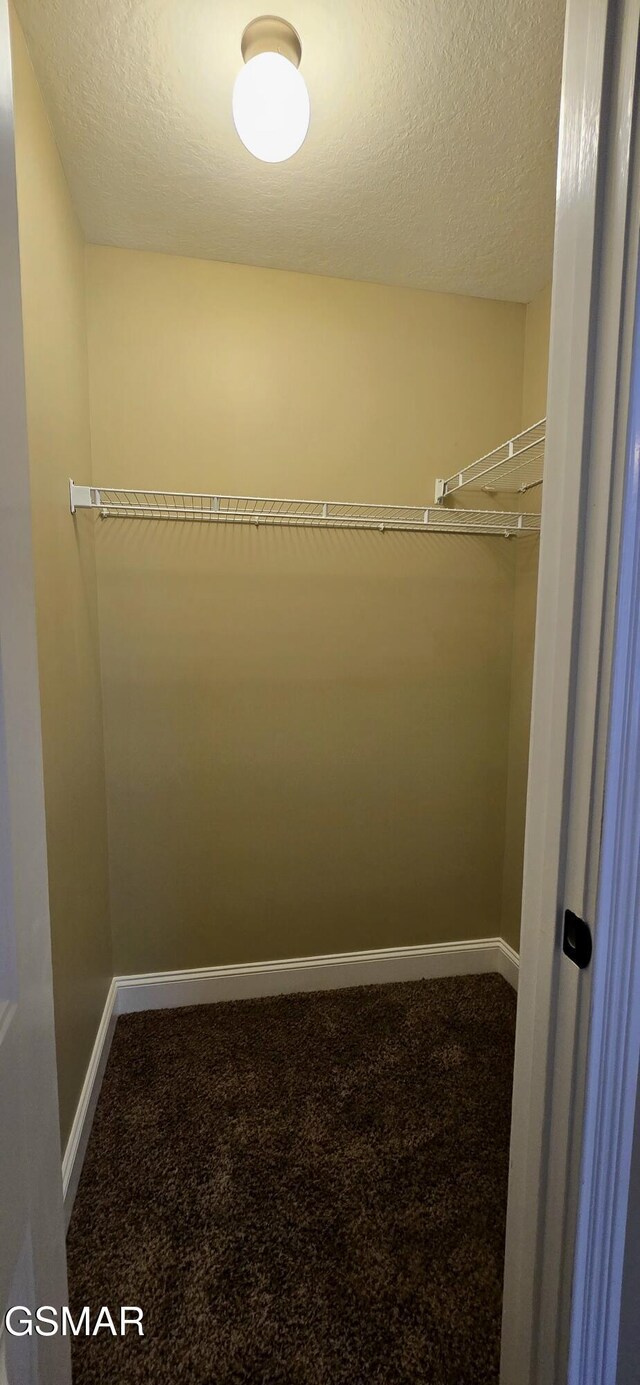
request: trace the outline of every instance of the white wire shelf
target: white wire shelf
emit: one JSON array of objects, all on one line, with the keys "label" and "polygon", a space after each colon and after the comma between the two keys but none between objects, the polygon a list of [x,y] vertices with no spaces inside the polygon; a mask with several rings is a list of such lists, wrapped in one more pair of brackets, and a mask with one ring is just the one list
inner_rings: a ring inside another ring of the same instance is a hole
[{"label": "white wire shelf", "polygon": [[436,482],[436,503],[440,503],[448,496],[465,488],[481,491],[487,495],[508,494],[524,494],[542,484],[545,448],[546,418],[544,418],[448,478]]},{"label": "white wire shelf", "polygon": [[298,526],[504,535],[508,537],[540,530],[540,514],[478,509],[368,504],[326,501],[143,490],[83,486],[70,481],[70,512],[85,508],[95,510],[104,518],[146,519],[265,524]]}]

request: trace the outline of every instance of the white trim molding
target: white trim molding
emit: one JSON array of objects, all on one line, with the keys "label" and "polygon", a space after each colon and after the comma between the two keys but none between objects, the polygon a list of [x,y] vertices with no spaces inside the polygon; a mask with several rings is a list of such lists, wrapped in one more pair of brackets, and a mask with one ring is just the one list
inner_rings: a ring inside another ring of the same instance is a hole
[{"label": "white trim molding", "polygon": [[519,953],[503,939],[499,938],[495,940],[497,952],[495,970],[507,981],[517,993],[518,988],[519,966]]},{"label": "white trim molding", "polygon": [[[591,1012],[579,1216],[574,1275],[573,1320],[569,1378],[573,1385],[588,1381],[596,1385],[623,1378],[618,1363],[626,1238],[639,1230],[628,1218],[640,1052],[640,293],[636,309],[636,333],[627,448],[627,482],[619,572],[617,618],[598,901],[596,915]],[[633,1335],[637,1350],[637,1285],[632,1291]]]},{"label": "white trim molding", "polygon": [[190,1005],[371,984],[498,972],[517,990],[518,956],[500,937],[470,941],[366,951],[116,977],[116,1011],[118,1015],[151,1009],[171,1008]]},{"label": "white trim molding", "polygon": [[115,1027],[117,1014],[116,1003],[117,987],[115,977],[110,984],[105,1003],[65,1151],[62,1164],[62,1173],[65,1222],[68,1228],[96,1107]]},{"label": "white trim molding", "polygon": [[[589,1035],[591,975],[595,975],[599,945],[596,931],[593,967],[580,971],[561,949],[566,908],[593,925],[596,917],[619,540],[625,460],[623,437],[627,418],[630,348],[638,226],[632,202],[638,99],[636,75],[639,0],[568,0],[562,87],[545,460],[523,880],[521,947],[522,969],[516,1035],[501,1348],[500,1385],[554,1385],[568,1380],[572,1285],[576,1284],[575,1237],[581,1189],[580,1164]],[[607,1385],[615,1378],[586,1371],[580,1385]],[[602,1320],[609,1308],[602,1299],[592,1309]]]}]

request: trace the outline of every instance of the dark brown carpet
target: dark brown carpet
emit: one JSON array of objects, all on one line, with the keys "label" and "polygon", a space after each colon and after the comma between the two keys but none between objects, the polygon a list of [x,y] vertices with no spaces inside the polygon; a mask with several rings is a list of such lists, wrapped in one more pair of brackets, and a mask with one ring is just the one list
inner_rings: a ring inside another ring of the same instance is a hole
[{"label": "dark brown carpet", "polygon": [[261,1385],[486,1385],[497,1382],[515,1007],[515,995],[499,975],[369,987],[136,1015],[119,1019],[69,1233],[70,1294],[74,1307],[131,1304],[144,1308],[146,1336],[113,1339],[108,1333],[74,1343],[74,1385]]}]

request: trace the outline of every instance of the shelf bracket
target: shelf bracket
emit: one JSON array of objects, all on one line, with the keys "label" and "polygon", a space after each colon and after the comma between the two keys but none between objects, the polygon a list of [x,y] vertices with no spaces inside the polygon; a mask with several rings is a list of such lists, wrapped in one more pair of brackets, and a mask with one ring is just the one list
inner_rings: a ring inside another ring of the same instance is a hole
[{"label": "shelf bracket", "polygon": [[69,481],[69,492],[70,510],[73,515],[78,508],[95,508],[100,506],[100,493],[95,488],[76,484],[71,478]]}]

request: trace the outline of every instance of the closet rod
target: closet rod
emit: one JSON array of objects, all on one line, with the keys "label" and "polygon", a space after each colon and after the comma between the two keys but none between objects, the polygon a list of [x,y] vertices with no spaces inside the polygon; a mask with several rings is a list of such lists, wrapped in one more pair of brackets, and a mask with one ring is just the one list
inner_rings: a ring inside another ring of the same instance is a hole
[{"label": "closet rod", "polygon": [[285,525],[309,527],[351,528],[421,532],[466,533],[509,537],[539,531],[540,515],[536,513],[424,506],[383,505],[378,504],[143,490],[78,485],[70,480],[69,487],[71,513],[83,508],[96,510],[103,518],[156,519]]}]

